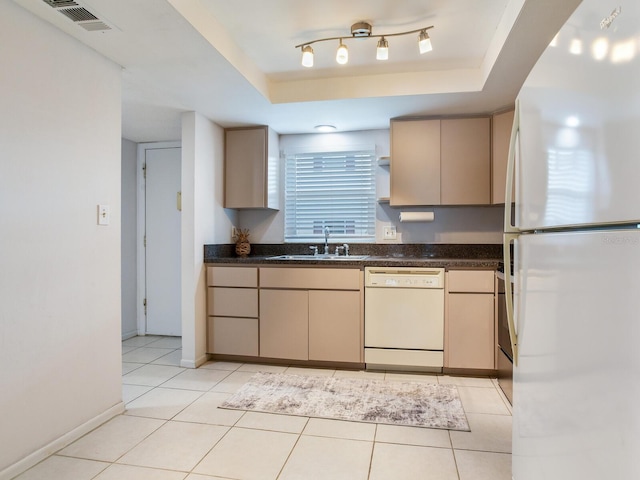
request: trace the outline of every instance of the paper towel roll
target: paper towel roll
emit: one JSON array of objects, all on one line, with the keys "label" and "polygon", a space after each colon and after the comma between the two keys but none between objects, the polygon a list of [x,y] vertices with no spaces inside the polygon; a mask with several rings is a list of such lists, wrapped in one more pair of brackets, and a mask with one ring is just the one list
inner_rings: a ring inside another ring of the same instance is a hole
[{"label": "paper towel roll", "polygon": [[400,222],[429,222],[434,221],[434,212],[400,212]]}]

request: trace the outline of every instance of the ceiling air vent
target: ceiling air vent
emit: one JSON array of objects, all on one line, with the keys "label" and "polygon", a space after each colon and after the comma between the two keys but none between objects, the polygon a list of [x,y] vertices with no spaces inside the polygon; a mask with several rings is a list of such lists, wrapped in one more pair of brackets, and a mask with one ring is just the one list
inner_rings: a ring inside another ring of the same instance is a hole
[{"label": "ceiling air vent", "polygon": [[75,1],[71,0],[42,0],[46,3],[54,8],[59,8],[66,7],[75,6],[79,5]]},{"label": "ceiling air vent", "polygon": [[55,9],[60,13],[64,15],[78,25],[88,31],[102,31],[111,30],[111,27],[104,21],[100,19],[80,4],[79,2],[70,0],[41,0],[45,3]]}]

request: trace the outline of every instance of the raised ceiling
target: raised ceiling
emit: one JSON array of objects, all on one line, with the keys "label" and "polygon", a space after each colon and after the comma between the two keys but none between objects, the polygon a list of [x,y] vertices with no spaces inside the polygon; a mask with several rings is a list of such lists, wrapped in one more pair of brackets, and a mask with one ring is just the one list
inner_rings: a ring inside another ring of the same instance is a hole
[{"label": "raised ceiling", "polygon": [[[182,111],[196,111],[224,127],[267,123],[280,133],[308,133],[318,124],[335,124],[341,131],[388,128],[390,117],[487,113],[511,105],[523,80],[540,53],[580,0],[328,0],[319,1],[301,0],[76,0],[113,28],[105,32],[88,32],[40,0],[13,0],[20,5],[123,66],[123,137],[139,142],[180,139]],[[315,44],[315,66],[310,69],[300,66],[300,51],[293,46],[318,38],[350,35],[350,24],[363,20],[372,24],[374,34],[411,30],[431,25],[433,51],[419,56],[416,35],[389,38],[389,61],[375,60],[375,39],[347,39],[350,57],[347,65],[335,64],[336,41]]]}]

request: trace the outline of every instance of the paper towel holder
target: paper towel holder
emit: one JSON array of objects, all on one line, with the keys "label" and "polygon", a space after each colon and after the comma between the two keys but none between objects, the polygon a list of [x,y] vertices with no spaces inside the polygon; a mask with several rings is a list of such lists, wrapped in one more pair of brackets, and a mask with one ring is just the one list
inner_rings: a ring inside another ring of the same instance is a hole
[{"label": "paper towel holder", "polygon": [[399,222],[430,222],[434,221],[434,212],[400,212],[399,217]]}]

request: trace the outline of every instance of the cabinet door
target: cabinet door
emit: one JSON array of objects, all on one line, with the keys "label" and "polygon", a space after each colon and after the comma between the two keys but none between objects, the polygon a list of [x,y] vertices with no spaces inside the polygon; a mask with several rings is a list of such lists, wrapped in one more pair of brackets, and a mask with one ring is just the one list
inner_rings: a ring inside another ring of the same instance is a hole
[{"label": "cabinet door", "polygon": [[414,120],[410,121],[391,121],[391,128],[390,206],[429,205],[439,205],[441,196],[440,183],[440,120]]},{"label": "cabinet door", "polygon": [[308,292],[304,290],[277,290],[261,289],[260,294],[260,356],[264,357],[303,360],[308,360]]},{"label": "cabinet door", "polygon": [[494,310],[494,296],[490,294],[460,294],[450,293],[448,297],[448,305],[447,326],[448,330],[447,351],[448,361],[446,367],[453,368],[482,369],[495,369]]},{"label": "cabinet door", "polygon": [[364,347],[361,332],[361,300],[359,291],[329,291],[311,290],[309,294],[309,359],[340,362],[361,362]]},{"label": "cabinet door", "polygon": [[218,317],[208,317],[207,334],[207,352],[217,354],[239,355],[248,356],[258,356],[258,318],[248,318]]},{"label": "cabinet door", "polygon": [[512,110],[494,116],[492,122],[492,204],[505,204],[505,199],[506,173],[509,144],[514,115],[514,111]]},{"label": "cabinet door", "polygon": [[488,205],[490,200],[490,117],[481,118],[455,119],[442,120],[441,129],[441,205],[471,205],[475,204]]},{"label": "cabinet door", "polygon": [[267,206],[266,178],[267,174],[267,127],[257,127],[246,129],[229,129],[225,131],[225,208],[263,208]]}]

